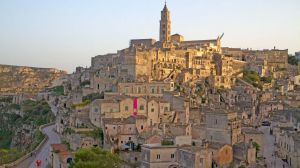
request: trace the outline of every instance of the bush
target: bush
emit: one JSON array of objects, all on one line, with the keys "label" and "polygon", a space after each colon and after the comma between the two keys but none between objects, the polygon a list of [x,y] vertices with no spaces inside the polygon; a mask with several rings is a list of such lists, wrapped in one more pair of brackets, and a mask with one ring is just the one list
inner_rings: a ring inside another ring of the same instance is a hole
[{"label": "bush", "polygon": [[121,166],[121,161],[118,155],[112,153],[108,151],[101,149],[97,147],[98,148],[82,148],[78,150],[75,154],[74,162],[72,164],[71,162],[70,168],[117,168]]},{"label": "bush", "polygon": [[55,93],[57,95],[63,95],[64,93],[64,86],[58,86],[51,88],[51,91]]},{"label": "bush", "polygon": [[256,142],[252,142],[253,147],[257,148],[256,149],[256,157],[259,157],[257,155],[260,150],[260,145]]},{"label": "bush", "polygon": [[12,132],[7,130],[0,130],[0,149],[9,149],[11,143],[12,137]]},{"label": "bush", "polygon": [[257,72],[251,71],[244,71],[243,74],[245,79],[248,80],[252,81],[253,82],[259,82],[260,80],[259,74]]},{"label": "bush", "polygon": [[23,154],[23,153],[15,149],[0,149],[0,165],[12,162],[20,158]]},{"label": "bush", "polygon": [[13,99],[13,97],[0,97],[0,102],[11,103],[12,103]]},{"label": "bush", "polygon": [[72,107],[74,108],[79,107],[83,107],[91,103],[91,100],[85,100],[82,102],[77,104],[73,104]]},{"label": "bush", "polygon": [[11,109],[20,110],[21,108],[21,106],[17,104],[10,104],[8,108]]},{"label": "bush", "polygon": [[82,82],[81,81],[80,86],[83,87],[87,85],[90,85],[90,81],[88,80]]},{"label": "bush", "polygon": [[295,56],[291,56],[293,55],[289,56],[288,57],[288,63],[292,65],[298,65],[298,61]]},{"label": "bush", "polygon": [[89,100],[92,101],[98,99],[104,99],[104,93],[102,92],[100,93],[93,93],[83,97],[83,101]]},{"label": "bush", "polygon": [[169,140],[162,140],[161,143],[161,145],[165,146],[174,145],[174,142]]},{"label": "bush", "polygon": [[103,140],[104,138],[103,130],[101,128],[97,128],[88,133],[88,135],[94,138],[95,139],[99,139]]},{"label": "bush", "polygon": [[271,83],[273,79],[272,77],[261,77],[261,81],[265,83]]}]

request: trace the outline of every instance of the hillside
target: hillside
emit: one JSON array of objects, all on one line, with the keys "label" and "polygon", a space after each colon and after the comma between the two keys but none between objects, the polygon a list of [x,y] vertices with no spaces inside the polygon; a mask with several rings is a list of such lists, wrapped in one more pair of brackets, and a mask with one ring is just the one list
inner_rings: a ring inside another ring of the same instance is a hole
[{"label": "hillside", "polygon": [[53,80],[62,76],[66,74],[66,72],[64,71],[59,70],[51,68],[40,68],[32,67],[20,66],[4,65],[0,65],[0,93],[14,93],[21,92],[32,93],[37,92],[45,88],[45,87],[50,85]]}]

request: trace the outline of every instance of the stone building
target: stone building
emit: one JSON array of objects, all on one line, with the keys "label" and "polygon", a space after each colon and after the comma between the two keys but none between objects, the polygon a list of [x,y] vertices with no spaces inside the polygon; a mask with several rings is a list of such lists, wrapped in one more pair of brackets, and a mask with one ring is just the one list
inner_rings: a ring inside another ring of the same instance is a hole
[{"label": "stone building", "polygon": [[256,148],[253,146],[251,140],[250,143],[244,143],[244,142],[233,145],[234,163],[236,165],[245,165],[256,166]]},{"label": "stone building", "polygon": [[212,166],[213,168],[222,167],[232,167],[231,165],[233,161],[233,149],[231,145],[226,144],[222,143],[212,142],[213,143],[209,143],[209,149],[212,154],[212,161],[213,159]]},{"label": "stone building", "polygon": [[[246,128],[242,128],[242,133],[244,137],[244,143],[248,144],[253,142],[257,143],[260,147],[263,147],[265,145],[264,142],[264,134],[263,132],[258,130],[254,128],[248,127],[244,127]],[[263,156],[264,150],[264,148],[260,148],[260,151],[258,153],[259,156]]]},{"label": "stone building", "polygon": [[152,81],[154,82],[140,83],[119,83],[118,86],[118,93],[120,94],[124,94],[126,95],[139,97],[140,96],[162,97],[163,93],[166,91],[174,91],[175,86],[174,83],[175,82],[167,82],[161,81],[163,82],[158,82]]},{"label": "stone building", "polygon": [[[162,99],[154,98],[135,97],[125,96],[117,96],[115,97],[111,97],[108,99],[98,99],[94,100],[90,106],[89,115],[90,120],[94,125],[99,127],[101,124],[101,119],[106,118],[125,118],[137,115],[146,117],[147,121],[145,124],[147,124],[147,126],[151,126],[155,124],[159,124],[160,123],[169,121],[170,122],[174,113],[171,108],[170,103]],[[136,108],[134,106],[136,102]]]},{"label": "stone building", "polygon": [[223,54],[231,56],[236,59],[244,61],[248,63],[248,70],[252,70],[256,72],[262,76],[269,76],[273,75],[273,73],[277,71],[281,71],[286,69],[288,65],[288,50],[279,50],[275,48],[271,50],[258,50],[235,48],[222,48],[222,50]]},{"label": "stone building", "polygon": [[105,137],[104,142],[104,148],[111,148],[115,150],[117,149],[122,150],[135,150],[138,144],[137,137],[138,134],[136,126],[136,121],[134,117],[128,117],[130,118],[123,119],[107,118],[103,119],[104,136]]},{"label": "stone building", "polygon": [[286,161],[289,165],[290,167],[294,167],[296,168],[300,167],[300,150],[299,152],[300,146],[300,132],[288,131],[283,131],[279,137],[278,138],[278,151],[279,157]]},{"label": "stone building", "polygon": [[174,167],[175,168],[177,165],[176,155],[177,147],[172,145],[151,144],[145,144],[142,146],[141,167],[142,168],[162,168],[160,167],[170,168]]},{"label": "stone building", "polygon": [[238,113],[229,111],[229,110],[217,108],[218,109],[211,110],[213,109],[203,109],[204,112],[205,110],[206,115],[205,119],[206,127],[206,139],[210,142],[228,144],[232,145],[241,141],[241,120],[237,118],[237,114]]},{"label": "stone building", "polygon": [[[171,14],[166,4],[161,12],[159,35],[159,41],[152,39],[134,39],[130,41],[129,47],[121,50],[114,54],[100,55],[92,58],[92,64],[91,69],[95,70],[99,70],[107,76],[100,78],[93,77],[91,82],[94,89],[99,88],[98,90],[105,90],[105,88],[110,88],[109,83],[114,83],[115,80],[119,80],[125,82],[133,82],[158,81],[171,80],[175,81],[180,74],[186,71],[191,71],[191,78],[202,78],[211,77],[213,84],[217,87],[224,87],[229,88],[236,82],[232,76],[235,70],[240,70],[240,68],[231,68],[235,60],[229,57],[222,56],[221,45],[221,40],[223,36],[219,36],[215,39],[203,40],[185,41],[183,36],[179,34],[171,35]],[[108,83],[101,84],[107,79]],[[114,72],[111,74],[107,74],[107,72]],[[240,63],[235,63],[234,65],[238,65]],[[214,59],[218,57],[218,61]]]},{"label": "stone building", "polygon": [[179,167],[186,168],[211,168],[212,162],[212,155],[210,151],[209,150],[207,145],[202,145],[204,146],[194,146],[184,147],[180,147],[177,152],[177,160]]}]

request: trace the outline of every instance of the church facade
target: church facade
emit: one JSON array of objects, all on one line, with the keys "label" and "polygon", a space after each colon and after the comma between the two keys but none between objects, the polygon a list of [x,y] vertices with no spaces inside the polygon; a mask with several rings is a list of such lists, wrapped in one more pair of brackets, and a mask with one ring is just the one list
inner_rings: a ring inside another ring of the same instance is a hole
[{"label": "church facade", "polygon": [[235,80],[231,78],[234,71],[230,65],[233,61],[233,59],[222,56],[221,44],[221,40],[223,36],[219,36],[215,39],[207,40],[203,40],[185,41],[183,36],[179,34],[171,34],[171,14],[166,4],[161,12],[159,36],[159,41],[152,39],[134,39],[130,41],[129,47],[121,50],[116,53],[112,54],[96,56],[92,58],[92,68],[97,69],[101,67],[109,67],[109,71],[117,72],[118,81],[127,82],[139,82],[162,81],[178,80],[184,82],[199,78],[207,78],[210,82],[219,87],[230,88]]}]

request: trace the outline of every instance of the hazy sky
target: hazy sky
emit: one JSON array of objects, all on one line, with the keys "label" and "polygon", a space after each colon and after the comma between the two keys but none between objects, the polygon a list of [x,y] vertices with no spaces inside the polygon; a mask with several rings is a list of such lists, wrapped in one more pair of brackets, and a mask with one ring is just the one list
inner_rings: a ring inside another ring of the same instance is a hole
[{"label": "hazy sky", "polygon": [[[0,0],[0,64],[11,64],[44,67],[54,67],[72,72],[76,66],[90,66],[90,60],[93,56],[110,52],[115,52],[120,49],[126,48],[129,44],[129,40],[135,38],[153,38],[158,39],[160,12],[164,4],[164,0]],[[177,33],[184,35],[186,40],[215,38],[224,32],[223,46],[259,49],[276,47],[280,49],[289,49],[290,54],[300,50],[300,0],[168,0],[168,6],[171,12],[172,26],[172,34]]]}]

